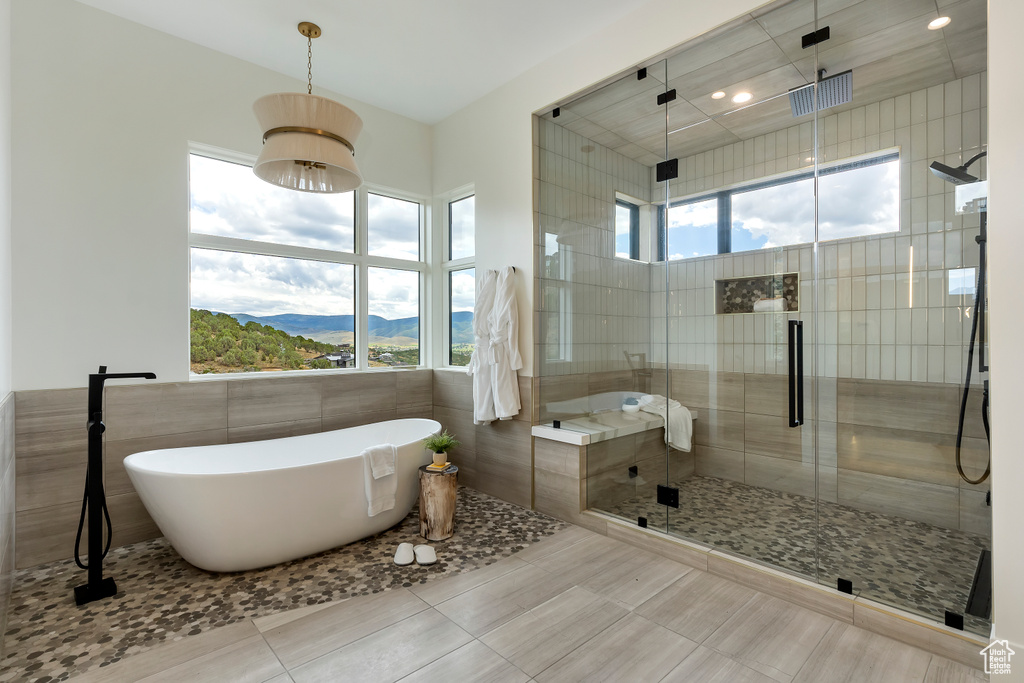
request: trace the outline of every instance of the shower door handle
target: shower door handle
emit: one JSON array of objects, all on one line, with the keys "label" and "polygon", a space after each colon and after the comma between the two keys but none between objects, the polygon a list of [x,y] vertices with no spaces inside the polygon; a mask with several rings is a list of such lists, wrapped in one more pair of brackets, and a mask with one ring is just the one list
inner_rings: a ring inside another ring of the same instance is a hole
[{"label": "shower door handle", "polygon": [[803,369],[803,341],[802,320],[790,320],[788,332],[789,370],[789,427],[800,427],[804,422]]}]

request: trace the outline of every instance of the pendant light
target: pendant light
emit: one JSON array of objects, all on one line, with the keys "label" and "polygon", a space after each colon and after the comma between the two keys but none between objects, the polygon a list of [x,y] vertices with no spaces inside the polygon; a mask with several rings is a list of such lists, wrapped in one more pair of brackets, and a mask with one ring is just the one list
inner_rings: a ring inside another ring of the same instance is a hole
[{"label": "pendant light", "polygon": [[308,93],[276,93],[259,98],[252,107],[263,131],[264,145],[253,168],[255,175],[269,183],[293,190],[317,193],[342,193],[358,188],[362,183],[362,177],[354,159],[354,143],[362,128],[362,119],[348,107],[324,97],[312,95],[311,56],[312,39],[321,36],[321,29],[312,22],[300,22],[297,30],[308,39]]}]

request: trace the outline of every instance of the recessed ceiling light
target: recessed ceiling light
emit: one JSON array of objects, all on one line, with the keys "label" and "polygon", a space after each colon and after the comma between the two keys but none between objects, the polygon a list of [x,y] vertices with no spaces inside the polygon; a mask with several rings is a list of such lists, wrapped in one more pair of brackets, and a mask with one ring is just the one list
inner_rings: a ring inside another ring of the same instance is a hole
[{"label": "recessed ceiling light", "polygon": [[932,21],[927,25],[930,30],[937,30],[942,28],[948,25],[951,21],[950,17],[944,16],[936,19]]},{"label": "recessed ceiling light", "polygon": [[731,100],[735,103],[743,103],[747,102],[752,99],[753,95],[748,92],[740,92],[735,95]]},{"label": "recessed ceiling light", "polygon": [[717,91],[711,95],[712,99],[718,100],[724,98],[726,94],[724,91]]}]

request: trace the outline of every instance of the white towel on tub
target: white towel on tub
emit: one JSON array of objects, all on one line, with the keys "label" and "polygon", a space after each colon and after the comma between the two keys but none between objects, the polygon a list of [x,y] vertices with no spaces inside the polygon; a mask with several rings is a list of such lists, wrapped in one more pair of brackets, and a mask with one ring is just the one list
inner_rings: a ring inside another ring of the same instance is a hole
[{"label": "white towel on tub", "polygon": [[397,489],[396,458],[396,447],[391,444],[380,444],[364,450],[360,455],[364,462],[364,470],[365,490],[368,503],[368,515],[372,517],[395,506],[395,496]]},{"label": "white towel on tub", "polygon": [[665,442],[677,450],[688,452],[692,449],[692,416],[689,410],[677,401],[660,395],[645,395],[639,398],[640,409],[646,412],[659,415],[665,420]]}]

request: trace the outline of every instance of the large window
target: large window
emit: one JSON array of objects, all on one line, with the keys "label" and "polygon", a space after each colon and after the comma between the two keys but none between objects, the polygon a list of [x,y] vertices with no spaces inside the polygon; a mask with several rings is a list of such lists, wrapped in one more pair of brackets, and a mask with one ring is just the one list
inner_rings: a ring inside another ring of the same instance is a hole
[{"label": "large window", "polygon": [[447,233],[445,261],[442,270],[445,280],[448,325],[445,335],[445,346],[447,350],[446,363],[453,366],[464,366],[468,364],[474,348],[473,326],[475,297],[475,196],[463,191],[454,194],[452,199],[446,202],[447,212],[445,219]]},{"label": "large window", "polygon": [[350,193],[322,195],[284,190],[257,179],[243,159],[228,161],[212,154],[192,153],[189,160],[191,276],[190,281],[191,371],[198,374],[417,365],[420,361],[421,280],[426,269],[421,257],[423,203],[414,199],[361,189]]},{"label": "large window", "polygon": [[[670,203],[664,221],[666,227],[667,259],[672,260],[814,242],[815,238],[814,193],[813,172],[801,172]],[[888,153],[819,168],[818,185],[818,240],[823,241],[899,231],[900,222],[900,165],[898,152]]]}]

